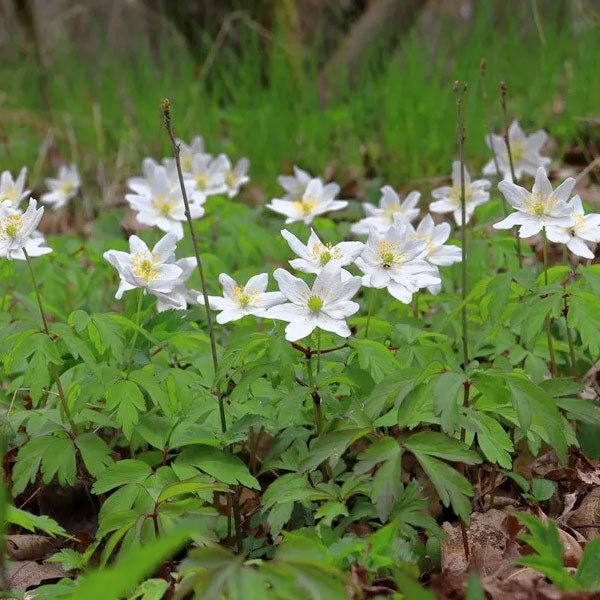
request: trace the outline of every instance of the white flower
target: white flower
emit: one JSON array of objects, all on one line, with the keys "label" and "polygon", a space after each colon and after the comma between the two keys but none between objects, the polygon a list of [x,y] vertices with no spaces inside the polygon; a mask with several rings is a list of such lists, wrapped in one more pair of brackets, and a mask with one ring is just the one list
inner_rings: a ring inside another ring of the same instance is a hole
[{"label": "white flower", "polygon": [[43,202],[52,205],[57,209],[62,207],[79,192],[81,183],[77,167],[75,164],[68,165],[62,165],[59,169],[58,178],[47,178],[45,182],[50,191],[42,195],[39,199]]},{"label": "white flower", "polygon": [[[240,286],[229,275],[222,273],[219,278],[223,291],[223,297],[215,296],[208,296],[209,306],[212,310],[222,311],[216,317],[217,323],[222,324],[237,320],[247,315],[252,315],[258,317],[264,317],[267,309],[284,302],[285,298],[280,292],[266,292],[268,281],[268,274],[264,273],[251,277],[244,287]],[[204,305],[203,295],[199,294],[197,298],[198,303]]]},{"label": "white flower", "polygon": [[[335,245],[322,243],[312,228],[310,236],[306,245],[286,229],[281,231],[282,236],[286,239],[290,248],[299,258],[288,261],[293,268],[304,273],[320,273],[326,265],[331,264],[341,267],[349,265],[355,261],[362,251],[364,246],[363,242],[341,242]],[[352,276],[348,271],[341,269],[343,281]]]},{"label": "white flower", "polygon": [[120,299],[124,292],[136,288],[141,288],[145,291],[166,293],[171,292],[178,283],[183,271],[181,267],[169,262],[175,253],[177,238],[172,234],[166,234],[154,247],[151,253],[144,241],[134,235],[129,237],[130,253],[114,250],[110,250],[104,253],[103,258],[118,270],[121,280],[115,298]]},{"label": "white flower", "polygon": [[379,208],[370,203],[363,203],[362,206],[364,211],[367,216],[351,226],[351,231],[358,234],[368,234],[372,227],[383,234],[393,223],[395,214],[399,214],[409,221],[412,221],[418,217],[420,211],[416,207],[420,198],[420,193],[417,191],[411,191],[403,201],[391,186],[385,186],[380,189],[382,194],[379,203]]},{"label": "white flower", "polygon": [[299,200],[280,199],[273,199],[270,204],[265,205],[270,209],[287,217],[285,223],[288,224],[293,222],[302,221],[307,225],[311,224],[315,217],[331,211],[337,210],[347,207],[347,201],[334,200],[340,189],[337,184],[331,183],[324,185],[318,177],[310,180],[302,196]]},{"label": "white flower", "polygon": [[208,196],[224,193],[229,189],[225,181],[230,165],[229,161],[223,154],[215,158],[208,154],[195,154],[192,159],[192,164],[188,175],[195,181],[195,189]]},{"label": "white flower", "polygon": [[283,197],[284,200],[300,201],[305,191],[308,184],[313,178],[308,172],[301,169],[294,165],[294,176],[284,175],[278,176],[278,182],[284,189],[286,193]]},{"label": "white flower", "polygon": [[[137,211],[136,219],[141,223],[150,226],[155,226],[167,233],[174,233],[178,239],[182,239],[184,235],[182,222],[186,221],[185,208],[183,197],[178,177],[169,172],[168,168],[155,163],[148,158],[144,163],[145,178],[136,178],[129,180],[128,184],[136,193],[126,195],[125,197],[133,210]],[[190,212],[192,219],[200,218],[205,214],[202,205],[206,199],[204,195],[193,192],[194,184],[191,180],[183,180],[189,199]]]},{"label": "white flower", "polygon": [[317,275],[311,290],[305,282],[282,269],[277,269],[274,274],[282,293],[289,302],[275,306],[266,312],[265,317],[289,322],[285,329],[287,341],[294,341],[307,337],[316,327],[348,338],[351,334],[345,319],[358,311],[360,305],[350,300],[361,286],[361,277],[355,276],[343,281],[340,268],[333,264],[329,264]]},{"label": "white flower", "polygon": [[43,235],[36,230],[44,211],[43,207],[38,209],[36,200],[30,199],[28,207],[25,212],[15,209],[11,201],[4,201],[0,207],[0,256],[9,259],[16,259],[25,260],[24,250],[31,256],[38,256],[52,252],[51,248],[44,246],[45,241]]},{"label": "white flower", "polygon": [[233,198],[238,194],[241,187],[250,180],[248,174],[249,164],[250,164],[248,159],[244,157],[239,160],[233,168],[229,157],[221,153],[218,158],[222,159],[222,163],[224,168],[225,182],[227,189],[228,197]]},{"label": "white flower", "polygon": [[30,192],[29,190],[25,190],[25,180],[27,172],[27,168],[23,167],[20,171],[16,179],[13,179],[12,174],[7,170],[3,172],[0,177],[0,203],[8,200],[16,210],[19,206],[20,202],[29,196]]},{"label": "white flower", "polygon": [[156,308],[159,313],[171,309],[180,310],[185,310],[189,304],[197,304],[199,291],[187,288],[185,283],[192,274],[197,265],[195,257],[192,256],[176,260],[172,263],[181,269],[182,273],[177,279],[173,288],[170,292],[164,292],[154,291],[150,292],[157,298]]},{"label": "white flower", "polygon": [[380,289],[387,288],[390,294],[402,302],[407,304],[411,301],[413,293],[424,287],[433,286],[441,283],[437,268],[426,260],[427,246],[425,240],[409,235],[412,228],[401,216],[397,216],[388,231],[382,234],[372,229],[362,254],[355,262],[364,274],[363,285]]},{"label": "white flower", "polygon": [[[202,136],[195,136],[189,145],[180,139],[176,139],[179,146],[179,155],[181,168],[184,173],[190,172],[192,168],[192,164],[194,156],[199,155],[206,155],[204,147],[204,142]],[[174,158],[170,160],[174,162]]]},{"label": "white flower", "polygon": [[[430,203],[429,208],[431,212],[440,213],[447,213],[452,212],[455,220],[458,225],[462,225],[461,200],[461,166],[459,161],[454,161],[452,165],[452,186],[444,186],[433,190],[432,195],[437,201]],[[464,175],[465,191],[465,205],[466,223],[470,221],[476,207],[489,201],[489,193],[490,181],[483,179],[472,181],[465,167]]]},{"label": "white flower", "polygon": [[509,229],[516,225],[520,225],[519,234],[520,238],[528,238],[540,232],[543,227],[547,229],[551,226],[568,227],[575,225],[575,219],[571,216],[572,207],[567,204],[575,184],[575,179],[569,177],[554,191],[544,169],[540,167],[537,171],[533,188],[531,192],[507,180],[502,181],[497,185],[507,201],[517,211],[510,214],[504,219],[494,225],[494,229]]},{"label": "white flower", "polygon": [[[509,127],[508,133],[516,179],[520,180],[524,174],[534,177],[538,168],[547,166],[551,162],[551,158],[540,156],[540,150],[546,141],[548,136],[544,130],[540,130],[527,137],[515,119]],[[486,137],[486,143],[495,154],[498,167],[504,179],[512,181],[510,165],[507,148],[503,136],[489,133]],[[487,175],[501,175],[497,172],[494,158],[484,166],[483,173]]]},{"label": "white flower", "polygon": [[585,215],[580,197],[576,194],[568,204],[571,210],[571,215],[575,221],[573,226],[568,228],[556,226],[551,226],[547,227],[547,233],[548,239],[554,242],[566,244],[568,248],[573,254],[590,259],[594,258],[594,253],[591,251],[586,242],[591,242],[596,243],[600,242],[600,214],[591,214]]},{"label": "white flower", "polygon": [[446,245],[445,243],[449,237],[452,229],[448,223],[435,224],[432,217],[429,214],[424,217],[415,231],[409,224],[408,239],[417,239],[425,241],[425,253],[424,258],[433,265],[440,266],[447,266],[462,261],[462,252],[460,247],[453,245]]},{"label": "white flower", "polygon": [[[422,220],[415,231],[410,225],[408,239],[419,239],[425,241],[425,260],[436,267],[443,266],[448,266],[454,263],[462,261],[462,252],[460,247],[445,244],[451,232],[451,228],[449,224],[445,222],[435,226],[432,216],[428,214]],[[426,286],[431,294],[438,294],[441,290],[441,283]],[[439,277],[439,269],[437,269],[437,274]]]}]

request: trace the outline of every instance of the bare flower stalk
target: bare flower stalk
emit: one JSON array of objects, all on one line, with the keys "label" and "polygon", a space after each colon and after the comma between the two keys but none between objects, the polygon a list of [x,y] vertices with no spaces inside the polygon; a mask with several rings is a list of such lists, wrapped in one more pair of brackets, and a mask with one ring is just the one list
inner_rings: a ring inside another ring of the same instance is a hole
[{"label": "bare flower stalk", "polygon": [[[169,99],[164,99],[161,106],[165,127],[169,137],[176,165],[184,206],[186,219],[188,224],[198,271],[200,275],[202,291],[209,333],[213,365],[216,379],[218,371],[218,360],[215,336],[208,296],[208,290],[190,209],[180,161],[180,147],[176,140],[171,123],[171,108]],[[239,502],[239,490],[237,489],[229,494],[233,510],[235,526],[237,551],[241,553],[243,549],[243,543]],[[223,394],[217,390],[221,427],[224,434],[227,430]]]},{"label": "bare flower stalk", "polygon": [[[467,310],[466,306],[467,288],[467,237],[466,214],[465,172],[464,157],[464,147],[466,136],[464,121],[464,113],[463,100],[467,91],[466,83],[461,87],[457,80],[453,88],[456,95],[457,115],[457,127],[460,167],[461,233],[462,254],[461,271],[462,277],[461,288],[462,306],[461,310],[462,322],[463,367],[465,375],[464,387],[463,406],[468,407],[469,403],[470,382],[467,371],[469,359],[468,350]],[[470,556],[469,542],[465,523],[461,518],[460,525],[464,551],[467,562]],[[465,429],[461,429],[461,441],[464,442],[466,434]],[[466,476],[466,465],[462,464],[462,471]]]},{"label": "bare flower stalk", "polygon": [[[500,171],[497,153],[494,142],[494,137],[491,133],[492,129],[490,125],[488,99],[485,76],[486,72],[486,61],[483,57],[480,64],[481,84],[481,88],[484,117],[484,124],[487,134],[487,138],[489,141],[493,161],[496,173],[500,176]],[[505,217],[507,215],[508,211],[504,197],[502,203]]]},{"label": "bare flower stalk", "polygon": [[[504,139],[506,146],[509,162],[512,180],[516,185],[516,179],[513,158],[510,144],[509,133],[509,126],[506,107],[506,86],[505,82],[501,82],[500,87],[500,94],[503,113],[504,125]],[[518,262],[519,268],[522,268],[522,260],[521,241],[517,230],[515,228],[515,237],[516,241]]]},{"label": "bare flower stalk", "polygon": [[[51,361],[49,364],[52,375],[55,382],[63,410],[71,428],[72,434],[76,436],[78,431],[71,414],[68,404],[66,396],[64,392],[56,364]],[[41,297],[31,261],[26,249],[24,247],[23,250],[29,270],[37,301],[43,326],[43,330],[46,335],[50,335],[44,311]]]},{"label": "bare flower stalk", "polygon": [[[546,314],[545,325],[548,346],[551,362],[551,376],[554,377],[557,373],[557,368],[550,325],[550,315]],[[544,226],[542,230],[543,240],[543,254],[544,276],[544,282],[547,287],[548,284],[548,256],[547,245],[548,247],[546,229]]]}]

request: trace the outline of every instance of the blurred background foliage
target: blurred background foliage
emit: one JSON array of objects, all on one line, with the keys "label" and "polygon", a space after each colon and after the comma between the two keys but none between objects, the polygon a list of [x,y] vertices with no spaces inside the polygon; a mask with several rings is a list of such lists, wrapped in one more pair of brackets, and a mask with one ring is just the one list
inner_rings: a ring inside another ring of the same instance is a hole
[{"label": "blurred background foliage", "polygon": [[519,118],[526,129],[545,127],[553,135],[555,157],[572,150],[593,158],[600,129],[598,58],[600,51],[600,3],[596,0],[337,0],[87,0],[0,0],[0,166],[14,171],[27,164],[34,191],[59,163],[75,160],[83,171],[87,194],[106,207],[122,203],[124,178],[138,172],[143,156],[161,157],[169,152],[158,109],[162,97],[171,98],[176,130],[184,140],[202,133],[209,151],[249,156],[254,185],[245,190],[247,202],[261,203],[277,191],[276,176],[294,163],[343,182],[345,196],[361,196],[365,181],[388,182],[400,188],[428,186],[447,173],[455,151],[455,108],[451,85],[456,78],[469,83],[467,108],[467,158],[474,171],[488,158],[483,139],[486,128],[481,90],[480,60],[486,58],[489,124],[498,131],[502,123],[498,91],[500,80],[507,81],[509,113]]}]

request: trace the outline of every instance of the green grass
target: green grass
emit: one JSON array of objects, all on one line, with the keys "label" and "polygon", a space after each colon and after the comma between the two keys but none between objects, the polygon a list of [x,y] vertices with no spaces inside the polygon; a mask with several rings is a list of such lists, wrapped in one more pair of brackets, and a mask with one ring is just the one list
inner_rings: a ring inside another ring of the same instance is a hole
[{"label": "green grass", "polygon": [[[544,44],[531,16],[529,2],[516,11],[514,3],[504,9],[497,3],[481,2],[470,26],[444,23],[431,51],[421,32],[406,36],[394,57],[375,47],[352,85],[340,83],[325,108],[320,105],[316,79],[317,48],[305,49],[303,72],[293,71],[285,49],[285,40],[276,34],[271,46],[250,29],[241,29],[243,53],[239,54],[224,45],[204,82],[197,79],[198,67],[182,43],[166,33],[151,53],[146,39],[140,39],[134,57],[124,58],[105,49],[91,65],[65,40],[60,41],[49,70],[56,141],[66,159],[78,161],[85,174],[88,189],[103,185],[98,176],[97,163],[102,163],[108,182],[118,182],[139,169],[141,157],[168,154],[167,140],[160,121],[158,105],[165,95],[172,100],[175,129],[183,139],[202,132],[209,149],[251,158],[253,180],[269,194],[277,191],[276,175],[294,162],[320,173],[326,165],[333,165],[340,180],[364,176],[366,148],[371,175],[400,187],[419,183],[412,180],[447,173],[456,148],[455,104],[450,84],[456,79],[467,81],[470,90],[466,108],[468,160],[476,168],[488,157],[483,141],[485,129],[481,99],[479,61],[486,57],[490,120],[497,130],[501,125],[498,83],[505,79],[509,90],[509,114],[518,116],[525,128],[546,127],[564,148],[581,134],[590,136],[590,128],[580,119],[597,115],[600,80],[597,76],[597,58],[600,54],[599,26],[591,25],[574,35],[568,21],[558,15],[566,10],[558,3],[542,21]],[[40,100],[34,62],[16,55],[4,57],[0,71],[6,98],[0,109],[3,125],[2,168],[18,169],[23,163],[33,168],[48,128]],[[50,169],[46,160],[34,175],[36,186]],[[559,97],[565,108],[557,115],[554,109]]]}]

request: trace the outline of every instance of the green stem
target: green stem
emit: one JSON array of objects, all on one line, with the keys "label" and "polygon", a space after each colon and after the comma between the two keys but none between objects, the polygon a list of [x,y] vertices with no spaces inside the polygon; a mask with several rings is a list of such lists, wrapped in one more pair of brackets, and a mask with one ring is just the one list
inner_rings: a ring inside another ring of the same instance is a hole
[{"label": "green stem", "polygon": [[368,336],[371,318],[374,301],[375,293],[375,289],[369,290],[369,296],[368,309],[367,318],[364,337],[367,338]]},{"label": "green stem", "polygon": [[136,314],[136,318],[135,322],[136,326],[132,340],[131,345],[131,351],[127,369],[125,378],[128,378],[133,364],[133,360],[135,351],[135,346],[137,339],[140,326],[140,322],[141,312],[143,297],[143,291],[140,287],[138,290],[138,298]]},{"label": "green stem", "polygon": [[[551,376],[554,377],[557,372],[556,362],[550,324],[550,315],[547,313],[545,321],[545,327],[549,352],[551,361]],[[544,282],[547,287],[548,283],[548,257],[546,228],[545,230],[545,226],[542,230],[543,240],[543,254],[544,276]]]},{"label": "green stem", "polygon": [[567,297],[565,295],[564,300],[564,312],[566,328],[569,350],[571,366],[571,374],[573,377],[577,377],[576,361],[575,357],[573,337],[572,331],[568,324],[568,310],[569,310]]},{"label": "green stem", "polygon": [[[77,436],[78,430],[73,420],[63,388],[56,363],[50,362],[49,364],[52,375],[55,382],[62,407],[66,417],[69,422],[73,434]],[[44,334],[50,335],[44,311],[41,297],[31,261],[26,249],[22,248],[29,270],[31,279],[35,292],[39,310],[42,321]]]},{"label": "green stem", "polygon": [[321,329],[317,327],[317,374],[321,373],[320,372],[321,352]]}]

